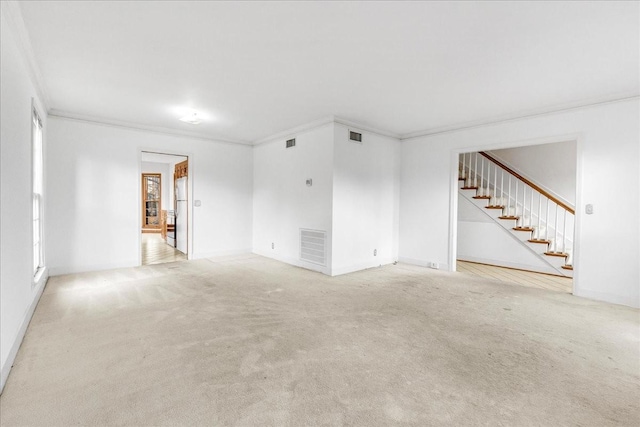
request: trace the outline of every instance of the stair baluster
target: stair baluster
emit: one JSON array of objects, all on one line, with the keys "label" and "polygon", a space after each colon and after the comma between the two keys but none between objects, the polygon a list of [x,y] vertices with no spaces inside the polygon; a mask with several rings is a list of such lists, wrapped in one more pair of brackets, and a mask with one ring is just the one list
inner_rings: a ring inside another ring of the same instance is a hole
[{"label": "stair baluster", "polygon": [[532,187],[530,197],[530,210],[529,227],[532,228],[533,228],[533,209],[534,191]]},{"label": "stair baluster", "polygon": [[566,253],[566,237],[567,235],[566,230],[566,226],[567,212],[568,211],[564,210],[563,219],[563,230],[562,249],[562,253]]},{"label": "stair baluster", "polygon": [[494,202],[491,204],[494,206],[498,205],[497,198],[498,191],[497,190],[497,174],[498,168],[497,165],[494,169]]},{"label": "stair baluster", "polygon": [[475,157],[474,174],[474,187],[477,187],[477,175],[478,153],[474,153],[476,154]]}]

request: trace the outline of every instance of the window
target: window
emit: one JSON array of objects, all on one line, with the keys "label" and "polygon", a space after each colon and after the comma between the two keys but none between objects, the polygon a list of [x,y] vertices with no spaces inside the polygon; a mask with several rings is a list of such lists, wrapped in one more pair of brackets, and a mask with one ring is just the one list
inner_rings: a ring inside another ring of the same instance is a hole
[{"label": "window", "polygon": [[33,220],[33,273],[35,277],[44,266],[43,245],[43,183],[44,179],[42,127],[42,122],[37,112],[34,107],[32,121],[32,176],[33,210],[32,214]]}]

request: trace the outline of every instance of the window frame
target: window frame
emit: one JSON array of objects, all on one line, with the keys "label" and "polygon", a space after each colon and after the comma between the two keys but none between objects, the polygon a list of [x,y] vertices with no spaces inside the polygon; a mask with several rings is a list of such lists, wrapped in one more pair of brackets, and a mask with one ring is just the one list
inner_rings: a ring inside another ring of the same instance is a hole
[{"label": "window frame", "polygon": [[32,255],[32,261],[33,287],[39,282],[44,272],[45,268],[44,233],[44,134],[44,125],[42,120],[42,116],[34,103],[32,103],[31,114],[31,187],[32,213],[31,217],[32,221],[32,237],[31,241],[33,250]]}]

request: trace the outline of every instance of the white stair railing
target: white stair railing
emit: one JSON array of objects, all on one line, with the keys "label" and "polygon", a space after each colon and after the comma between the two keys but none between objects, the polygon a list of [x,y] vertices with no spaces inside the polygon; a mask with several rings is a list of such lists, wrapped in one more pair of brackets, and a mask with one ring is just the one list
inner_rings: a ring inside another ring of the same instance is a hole
[{"label": "white stair railing", "polygon": [[566,255],[566,266],[572,266],[572,259],[574,236],[574,222],[575,210],[537,185],[483,152],[460,153],[459,164],[459,177],[463,182],[465,188],[476,188],[476,197],[489,197],[488,208],[502,208],[502,219],[512,219],[517,218],[515,228],[531,231],[531,242],[548,244],[547,254]]}]

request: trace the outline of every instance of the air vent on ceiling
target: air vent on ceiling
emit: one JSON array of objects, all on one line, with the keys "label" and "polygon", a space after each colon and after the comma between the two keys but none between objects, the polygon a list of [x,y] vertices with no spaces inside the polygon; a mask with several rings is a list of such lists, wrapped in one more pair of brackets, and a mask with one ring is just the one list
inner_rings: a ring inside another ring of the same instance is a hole
[{"label": "air vent on ceiling", "polygon": [[286,140],[286,148],[290,148],[295,146],[296,145],[296,141],[294,137],[293,139]]},{"label": "air vent on ceiling", "polygon": [[326,265],[326,253],[325,249],[326,235],[326,231],[304,229],[300,229],[300,259],[306,261],[324,266]]},{"label": "air vent on ceiling", "polygon": [[349,134],[350,134],[349,137],[350,141],[359,142],[357,143],[362,143],[362,134],[357,132],[350,131]]}]

